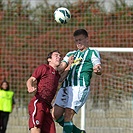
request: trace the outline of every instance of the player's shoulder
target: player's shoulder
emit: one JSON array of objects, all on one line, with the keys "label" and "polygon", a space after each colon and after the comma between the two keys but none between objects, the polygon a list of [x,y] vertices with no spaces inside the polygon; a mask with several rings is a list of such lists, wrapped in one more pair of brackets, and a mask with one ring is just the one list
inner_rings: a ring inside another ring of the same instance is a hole
[{"label": "player's shoulder", "polygon": [[37,67],[47,67],[49,65],[45,64],[42,64]]},{"label": "player's shoulder", "polygon": [[94,56],[95,54],[95,56],[100,58],[100,54],[98,50],[97,49],[89,48],[91,52],[91,55]]},{"label": "player's shoulder", "polygon": [[94,51],[94,53],[98,53],[100,52],[96,49],[90,48],[87,49],[91,50],[89,51],[93,53]]},{"label": "player's shoulder", "polygon": [[99,51],[97,49],[91,48],[89,47],[88,49],[93,52],[94,51]]},{"label": "player's shoulder", "polygon": [[47,64],[42,64],[38,66],[37,69],[45,69],[49,68],[49,65]]},{"label": "player's shoulder", "polygon": [[47,64],[41,64],[38,68],[39,71],[43,72],[43,73],[47,71],[48,72],[51,68],[51,66]]}]

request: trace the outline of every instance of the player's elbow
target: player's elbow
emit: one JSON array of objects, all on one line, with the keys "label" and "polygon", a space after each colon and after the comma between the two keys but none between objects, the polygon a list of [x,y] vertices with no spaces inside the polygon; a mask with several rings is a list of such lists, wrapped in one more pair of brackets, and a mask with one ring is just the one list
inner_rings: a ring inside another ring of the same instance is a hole
[{"label": "player's elbow", "polygon": [[59,80],[59,83],[61,83],[65,80],[64,79],[62,76]]}]

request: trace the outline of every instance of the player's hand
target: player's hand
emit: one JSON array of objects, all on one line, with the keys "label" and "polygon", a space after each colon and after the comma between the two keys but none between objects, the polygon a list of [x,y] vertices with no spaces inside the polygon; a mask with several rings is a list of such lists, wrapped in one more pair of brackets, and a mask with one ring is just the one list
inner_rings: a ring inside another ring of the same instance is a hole
[{"label": "player's hand", "polygon": [[97,74],[97,75],[101,75],[102,71],[101,69],[101,65],[99,63],[97,66],[96,64],[93,68],[93,72]]},{"label": "player's hand", "polygon": [[28,90],[29,93],[32,93],[37,91],[37,88],[33,87],[29,87]]},{"label": "player's hand", "polygon": [[68,60],[68,63],[71,65],[74,61],[74,57],[75,56],[71,55]]}]

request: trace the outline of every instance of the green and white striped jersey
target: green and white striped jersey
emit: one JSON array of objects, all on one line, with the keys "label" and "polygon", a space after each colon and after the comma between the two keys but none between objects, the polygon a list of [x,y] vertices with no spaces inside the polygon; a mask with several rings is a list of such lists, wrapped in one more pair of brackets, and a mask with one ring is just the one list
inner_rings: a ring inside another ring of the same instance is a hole
[{"label": "green and white striped jersey", "polygon": [[101,64],[100,60],[100,56],[98,51],[87,48],[85,51],[81,52],[80,50],[68,52],[64,58],[63,61],[67,63],[68,63],[68,59],[72,54],[74,57],[74,62],[71,66],[71,70],[69,71],[68,75],[64,81],[62,85],[62,87],[75,86],[83,86],[88,87],[90,84],[90,80],[92,76],[93,69],[93,65],[94,66],[98,64]]}]

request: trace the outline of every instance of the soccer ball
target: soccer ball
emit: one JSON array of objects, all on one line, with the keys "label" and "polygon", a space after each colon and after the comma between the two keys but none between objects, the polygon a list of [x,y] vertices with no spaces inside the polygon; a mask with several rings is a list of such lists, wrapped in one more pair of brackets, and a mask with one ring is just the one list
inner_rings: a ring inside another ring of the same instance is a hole
[{"label": "soccer ball", "polygon": [[68,22],[71,18],[71,14],[69,10],[68,9],[64,7],[59,7],[61,8],[57,8],[54,13],[54,17],[57,23],[64,24],[68,23]]}]

